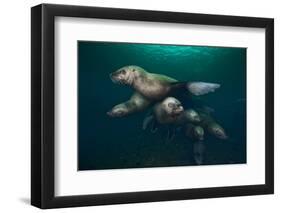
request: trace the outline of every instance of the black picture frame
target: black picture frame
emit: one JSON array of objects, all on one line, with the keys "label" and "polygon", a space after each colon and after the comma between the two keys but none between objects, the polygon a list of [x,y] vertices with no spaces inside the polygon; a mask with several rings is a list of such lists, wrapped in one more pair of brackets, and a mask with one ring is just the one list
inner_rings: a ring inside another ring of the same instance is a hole
[{"label": "black picture frame", "polygon": [[[31,8],[31,94],[32,98],[31,103],[31,128],[32,132],[31,137],[31,204],[42,209],[51,208],[70,207],[113,204],[146,202],[191,199],[254,195],[274,193],[274,20],[270,18],[264,18],[216,15],[171,12],[125,9],[119,9],[96,7],[74,6],[46,4],[42,4]],[[54,163],[54,143],[55,101],[54,97],[55,93],[54,82],[54,21],[57,16],[70,17],[97,18],[105,19],[130,20],[151,22],[174,23],[227,26],[247,27],[254,28],[264,28],[266,33],[266,40],[265,57],[266,109],[265,164],[265,184],[258,185],[232,186],[192,189],[185,189],[153,191],[121,193],[65,196],[56,197],[54,194],[55,184],[54,180],[55,176]]]}]

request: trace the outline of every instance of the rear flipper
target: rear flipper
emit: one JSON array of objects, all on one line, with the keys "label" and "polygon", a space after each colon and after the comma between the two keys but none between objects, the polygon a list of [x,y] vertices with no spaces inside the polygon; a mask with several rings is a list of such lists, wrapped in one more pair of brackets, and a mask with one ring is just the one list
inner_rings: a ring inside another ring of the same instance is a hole
[{"label": "rear flipper", "polygon": [[186,87],[189,91],[191,93],[194,95],[198,96],[210,93],[210,92],[214,92],[216,89],[220,88],[220,84],[213,83],[201,82],[190,82],[186,84]]},{"label": "rear flipper", "polygon": [[195,161],[197,165],[199,165],[203,164],[204,158],[205,149],[205,145],[203,141],[195,141],[193,145],[193,156]]}]

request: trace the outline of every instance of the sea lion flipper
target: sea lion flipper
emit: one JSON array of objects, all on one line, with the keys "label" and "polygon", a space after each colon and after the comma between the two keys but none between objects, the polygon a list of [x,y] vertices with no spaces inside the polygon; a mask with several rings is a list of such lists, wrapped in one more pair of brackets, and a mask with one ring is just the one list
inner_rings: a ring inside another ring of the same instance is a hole
[{"label": "sea lion flipper", "polygon": [[213,92],[217,89],[220,88],[220,84],[215,83],[199,82],[188,82],[187,84],[186,82],[186,87],[190,93],[197,96],[207,94],[211,92]]},{"label": "sea lion flipper", "polygon": [[114,106],[111,110],[107,112],[107,115],[111,117],[123,117],[136,112],[142,111],[147,107],[149,106],[150,102],[149,100],[144,97],[140,94],[136,92],[130,97],[130,99],[124,102]]},{"label": "sea lion flipper", "polygon": [[156,121],[155,118],[155,116],[151,113],[153,112],[151,112],[147,114],[143,121],[142,125],[142,129],[145,130],[149,128],[150,132],[154,133],[158,130],[158,126]]},{"label": "sea lion flipper", "polygon": [[150,114],[146,116],[143,121],[142,128],[144,130],[146,130],[151,123],[153,122],[154,118],[155,117],[151,114]]}]

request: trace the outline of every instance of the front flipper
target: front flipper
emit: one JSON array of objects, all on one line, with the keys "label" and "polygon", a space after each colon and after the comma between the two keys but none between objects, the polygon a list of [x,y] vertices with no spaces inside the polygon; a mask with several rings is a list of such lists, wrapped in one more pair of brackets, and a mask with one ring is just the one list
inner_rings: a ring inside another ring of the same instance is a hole
[{"label": "front flipper", "polygon": [[142,128],[144,130],[146,130],[153,121],[154,120],[154,116],[153,115],[149,115],[145,117],[143,121]]},{"label": "front flipper", "polygon": [[210,93],[210,92],[214,92],[216,89],[220,88],[220,84],[213,83],[201,82],[190,82],[186,84],[186,88],[188,89],[191,94],[198,96]]},{"label": "front flipper", "polygon": [[113,117],[123,117],[131,114],[137,112],[142,111],[147,108],[150,104],[151,101],[150,101],[140,94],[136,92],[130,97],[131,98],[127,101],[122,103],[115,106],[109,111],[107,113],[108,116]]},{"label": "front flipper", "polygon": [[157,123],[155,119],[154,115],[150,114],[144,118],[143,122],[142,129],[145,130],[149,128],[152,133],[155,133],[158,129]]}]

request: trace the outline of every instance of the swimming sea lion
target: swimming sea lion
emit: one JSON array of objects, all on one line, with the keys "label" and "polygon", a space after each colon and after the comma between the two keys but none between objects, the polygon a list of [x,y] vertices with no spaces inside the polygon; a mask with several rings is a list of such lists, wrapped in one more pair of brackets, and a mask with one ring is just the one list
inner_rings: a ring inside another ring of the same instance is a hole
[{"label": "swimming sea lion", "polygon": [[200,125],[207,129],[208,132],[218,138],[224,140],[228,139],[228,137],[223,127],[219,124],[217,122],[209,113],[206,113],[202,111],[198,110],[199,115],[201,119]]},{"label": "swimming sea lion", "polygon": [[115,106],[109,111],[106,113],[111,117],[123,117],[124,115],[128,115],[133,113],[136,112],[141,111],[147,107],[150,103],[150,101],[148,100],[140,94],[136,92],[135,92],[128,101],[122,103]]},{"label": "swimming sea lion", "polygon": [[172,97],[169,97],[158,103],[153,107],[153,111],[156,119],[159,124],[169,124],[174,123],[178,120],[179,116],[183,113],[184,110],[180,102],[176,99]]},{"label": "swimming sea lion", "polygon": [[200,117],[198,113],[194,110],[192,109],[184,110],[184,109],[180,101],[173,97],[168,97],[163,100],[163,101],[158,103],[153,107],[153,111],[156,119],[159,124],[169,124],[182,125],[188,122],[200,122]]},{"label": "swimming sea lion", "polygon": [[190,123],[186,125],[185,130],[185,135],[195,141],[203,141],[204,139],[204,130],[201,126],[197,125],[195,125]]},{"label": "swimming sea lion", "polygon": [[152,133],[156,132],[159,124],[167,125],[168,129],[168,134],[167,136],[168,140],[172,140],[174,138],[175,134],[175,129],[173,125],[176,123],[180,123],[179,119],[180,115],[184,112],[184,110],[180,102],[176,99],[172,97],[169,97],[158,103],[154,105],[152,112],[148,116],[147,115],[143,121],[143,130],[147,129],[149,126]]},{"label": "swimming sea lion", "polygon": [[203,95],[208,93],[213,92],[221,86],[215,83],[197,82],[180,82],[170,77],[160,74],[150,73],[138,66],[133,65],[129,65],[121,68],[114,72],[110,74],[110,77],[114,83],[117,83],[127,85],[131,87],[148,99],[155,101],[161,100],[166,97],[174,91],[182,88],[188,90],[192,94],[197,96],[199,95]]},{"label": "swimming sea lion", "polygon": [[[168,125],[168,133],[166,139],[168,141],[172,141],[176,134],[176,130],[179,126],[183,130],[186,137],[190,138],[193,142],[193,156],[194,160],[197,165],[201,165],[203,163],[205,150],[204,137],[204,131],[203,127],[198,125],[202,121],[199,115],[194,109],[185,110],[182,106],[180,101],[172,97],[168,97],[161,102],[156,104],[153,108],[153,114],[148,116],[144,120],[143,125],[143,129],[146,129],[150,125],[155,127],[155,123],[161,124]],[[192,124],[192,122],[196,124]]]},{"label": "swimming sea lion", "polygon": [[189,138],[193,140],[193,158],[197,165],[201,165],[203,163],[205,150],[205,142],[203,141],[204,139],[204,129],[200,126],[191,124],[187,124],[185,130],[185,135]]},{"label": "swimming sea lion", "polygon": [[153,107],[153,115],[158,124],[167,124],[171,125],[182,126],[188,123],[192,123],[204,128],[212,135],[220,139],[224,140],[229,139],[223,127],[211,116],[209,112],[205,112],[204,110],[200,109],[196,109],[196,111],[192,109],[184,110],[179,100],[173,97],[169,97],[158,103]]},{"label": "swimming sea lion", "polygon": [[178,128],[180,128],[186,124],[187,123],[191,122],[195,123],[199,123],[200,119],[199,115],[196,111],[192,109],[184,110],[184,109],[180,101],[173,97],[167,97],[161,102],[156,103],[153,108],[152,112],[153,113],[147,116],[146,116],[143,122],[143,128],[144,130],[150,127],[151,132],[155,132],[158,128],[159,125],[164,125],[169,128],[168,129],[167,140],[170,141],[175,137]]}]

